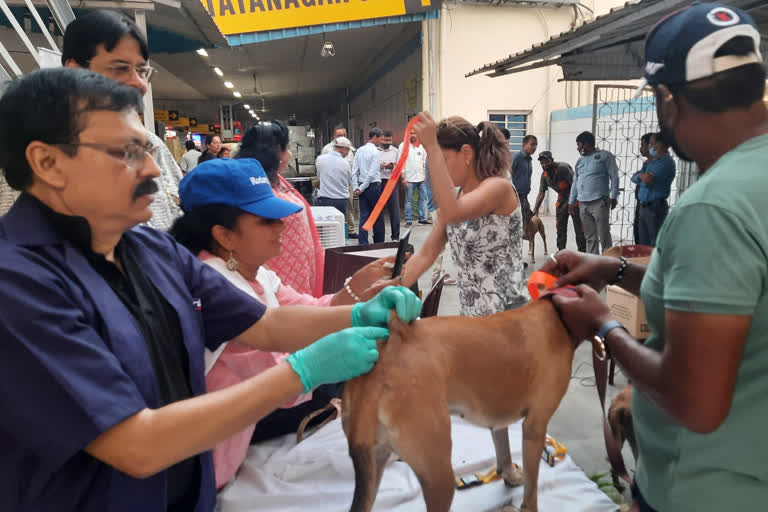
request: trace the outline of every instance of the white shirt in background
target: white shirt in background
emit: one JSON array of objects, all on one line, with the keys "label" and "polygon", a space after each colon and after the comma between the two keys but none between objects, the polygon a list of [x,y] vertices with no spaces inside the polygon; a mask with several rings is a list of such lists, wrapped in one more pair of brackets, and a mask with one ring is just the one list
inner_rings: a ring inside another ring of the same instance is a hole
[{"label": "white shirt in background", "polygon": [[[409,142],[410,147],[408,157],[403,172],[403,176],[407,182],[417,183],[425,181],[426,177],[427,154],[423,145],[415,146]],[[404,148],[404,143],[401,143],[398,149],[401,155]]]}]

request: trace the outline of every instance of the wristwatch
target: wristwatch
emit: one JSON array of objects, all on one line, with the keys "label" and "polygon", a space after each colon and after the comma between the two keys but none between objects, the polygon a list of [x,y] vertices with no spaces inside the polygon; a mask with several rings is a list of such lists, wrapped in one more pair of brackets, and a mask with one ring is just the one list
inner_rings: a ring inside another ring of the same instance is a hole
[{"label": "wristwatch", "polygon": [[607,335],[612,330],[617,328],[621,328],[626,330],[624,326],[619,322],[615,320],[611,320],[606,322],[601,326],[596,335],[603,343]]},{"label": "wristwatch", "polygon": [[619,321],[611,320],[604,323],[599,329],[592,339],[593,349],[600,360],[604,360],[609,355],[605,344],[605,338],[609,332],[617,328],[625,328]]}]

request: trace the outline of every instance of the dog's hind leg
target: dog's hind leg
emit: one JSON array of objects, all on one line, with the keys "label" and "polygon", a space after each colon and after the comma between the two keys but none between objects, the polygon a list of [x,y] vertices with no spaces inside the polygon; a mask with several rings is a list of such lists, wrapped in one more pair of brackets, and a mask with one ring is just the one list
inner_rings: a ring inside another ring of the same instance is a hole
[{"label": "dog's hind leg", "polygon": [[452,469],[451,452],[452,447],[450,417],[447,410],[437,410],[430,406],[415,418],[411,417],[412,421],[399,421],[397,427],[398,432],[397,437],[392,439],[394,449],[416,474],[421,485],[427,512],[449,512],[455,489],[455,476]]},{"label": "dog's hind leg", "polygon": [[521,512],[537,512],[537,499],[539,468],[542,454],[545,446],[546,436],[546,427],[551,414],[545,414],[537,413],[532,411],[525,419],[523,425],[523,471],[525,475],[525,480],[524,497]]},{"label": "dog's hind leg", "polygon": [[543,241],[544,245],[544,252],[545,256],[548,253],[545,228],[543,224],[543,222],[541,222],[538,227],[538,231]]},{"label": "dog's hind leg", "polygon": [[491,433],[496,453],[497,463],[497,473],[502,476],[506,485],[511,486],[520,486],[524,481],[524,477],[522,471],[513,465],[511,455],[509,441],[509,436],[507,426],[499,429],[492,429]]}]

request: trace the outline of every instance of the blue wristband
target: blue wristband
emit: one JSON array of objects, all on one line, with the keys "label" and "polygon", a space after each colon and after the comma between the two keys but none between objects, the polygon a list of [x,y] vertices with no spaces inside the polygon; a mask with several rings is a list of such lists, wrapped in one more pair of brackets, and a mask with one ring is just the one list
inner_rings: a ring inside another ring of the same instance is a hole
[{"label": "blue wristband", "polygon": [[598,331],[597,335],[602,341],[606,337],[609,332],[616,328],[624,328],[624,326],[619,322],[615,320],[610,320],[602,325]]}]

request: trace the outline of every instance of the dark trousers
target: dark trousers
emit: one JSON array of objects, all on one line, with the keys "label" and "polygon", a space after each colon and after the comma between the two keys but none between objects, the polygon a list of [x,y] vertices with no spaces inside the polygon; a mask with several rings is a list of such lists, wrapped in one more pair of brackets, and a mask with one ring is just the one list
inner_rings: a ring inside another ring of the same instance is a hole
[{"label": "dark trousers", "polygon": [[340,199],[336,199],[325,197],[318,197],[318,205],[321,206],[333,207],[340,211],[342,214],[346,215],[348,203],[348,198]]},{"label": "dark trousers", "polygon": [[530,205],[527,198],[527,194],[525,195],[519,194],[519,199],[523,221],[524,226],[526,226],[532,216],[532,212],[530,208]]},{"label": "dark trousers", "polygon": [[580,215],[578,205],[574,209],[574,214],[570,215],[567,202],[565,202],[561,205],[557,204],[556,215],[557,245],[559,251],[565,249],[567,244],[567,229],[569,217],[571,218],[575,235],[578,251],[582,252],[586,252],[586,241]]},{"label": "dark trousers", "polygon": [[[368,234],[363,228],[380,197],[381,193],[381,183],[372,183],[359,195],[360,219],[360,226],[358,242],[359,245],[369,245]],[[374,243],[380,243],[384,242],[385,236],[385,231],[384,222],[381,214],[373,225],[373,239]]]},{"label": "dark trousers", "polygon": [[669,207],[666,198],[644,203],[638,203],[636,208],[637,214],[637,244],[655,246],[657,236],[658,232],[668,213]]},{"label": "dark trousers", "polygon": [[[389,212],[391,232],[391,239],[395,241],[399,240],[400,226],[400,203],[399,199],[400,193],[400,185],[399,180],[395,180],[396,185],[386,204],[385,209]],[[389,181],[388,179],[383,179],[381,183],[381,190],[383,191]]]},{"label": "dark trousers", "polygon": [[[253,444],[290,433],[296,432],[302,420],[312,412],[322,408],[328,404],[332,398],[342,398],[345,383],[318,386],[313,392],[312,399],[289,409],[278,409],[265,417],[257,423],[250,443]],[[334,412],[330,411],[316,417],[308,424],[308,428],[318,424]]]}]

